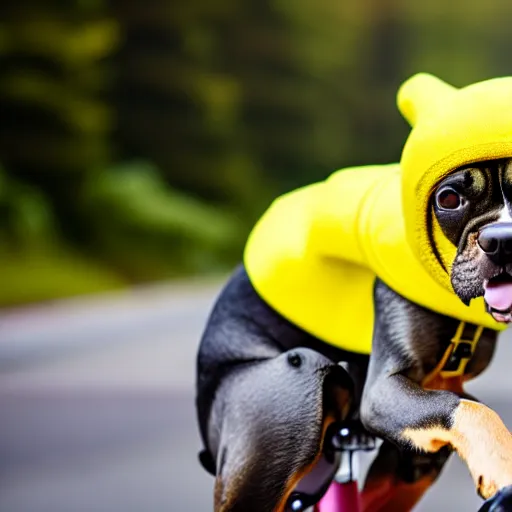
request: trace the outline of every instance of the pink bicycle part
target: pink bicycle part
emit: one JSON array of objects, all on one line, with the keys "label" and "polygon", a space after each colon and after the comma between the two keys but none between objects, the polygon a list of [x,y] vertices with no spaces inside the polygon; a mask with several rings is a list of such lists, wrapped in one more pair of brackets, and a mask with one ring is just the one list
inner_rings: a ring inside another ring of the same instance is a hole
[{"label": "pink bicycle part", "polygon": [[314,509],[315,512],[360,512],[361,508],[360,497],[358,486],[356,481],[351,481],[344,483],[333,481],[326,493]]}]

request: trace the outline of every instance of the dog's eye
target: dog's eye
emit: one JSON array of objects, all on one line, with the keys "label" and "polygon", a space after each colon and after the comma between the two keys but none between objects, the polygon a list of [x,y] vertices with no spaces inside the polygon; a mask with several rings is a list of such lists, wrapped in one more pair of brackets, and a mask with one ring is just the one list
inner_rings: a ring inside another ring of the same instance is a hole
[{"label": "dog's eye", "polygon": [[438,192],[436,197],[437,205],[441,208],[447,210],[453,210],[459,208],[462,202],[461,195],[451,188],[447,187],[442,189]]}]

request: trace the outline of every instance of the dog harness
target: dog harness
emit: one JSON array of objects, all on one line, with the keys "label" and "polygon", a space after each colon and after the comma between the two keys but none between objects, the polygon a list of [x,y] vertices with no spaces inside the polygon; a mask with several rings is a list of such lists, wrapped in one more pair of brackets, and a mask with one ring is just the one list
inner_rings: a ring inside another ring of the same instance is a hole
[{"label": "dog harness", "polygon": [[426,386],[438,376],[444,379],[459,377],[464,375],[467,365],[473,356],[484,329],[483,327],[461,321],[458,326],[455,334],[436,367],[423,379],[422,385]]}]

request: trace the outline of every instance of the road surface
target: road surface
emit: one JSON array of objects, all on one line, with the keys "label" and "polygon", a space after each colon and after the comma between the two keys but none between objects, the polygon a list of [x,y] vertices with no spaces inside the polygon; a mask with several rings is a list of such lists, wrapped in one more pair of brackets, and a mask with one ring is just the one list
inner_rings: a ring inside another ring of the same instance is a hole
[{"label": "road surface", "polygon": [[[201,469],[196,458],[199,442],[194,419],[193,394],[194,357],[200,332],[218,287],[215,283],[152,287],[125,294],[80,299],[0,312],[0,512],[198,512],[211,510],[212,478]],[[504,334],[493,367],[468,389],[500,412],[508,425],[512,427],[512,335]],[[460,461],[454,458],[440,481],[417,507],[417,511],[477,511],[480,501],[475,495],[468,473]]]}]

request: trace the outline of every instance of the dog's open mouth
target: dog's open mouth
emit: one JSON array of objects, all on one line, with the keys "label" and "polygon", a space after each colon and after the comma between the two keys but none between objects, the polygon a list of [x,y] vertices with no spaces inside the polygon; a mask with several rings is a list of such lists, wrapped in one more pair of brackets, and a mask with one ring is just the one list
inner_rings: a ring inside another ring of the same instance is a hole
[{"label": "dog's open mouth", "polygon": [[504,272],[484,283],[484,298],[489,312],[497,322],[508,323],[512,321],[512,276]]}]

